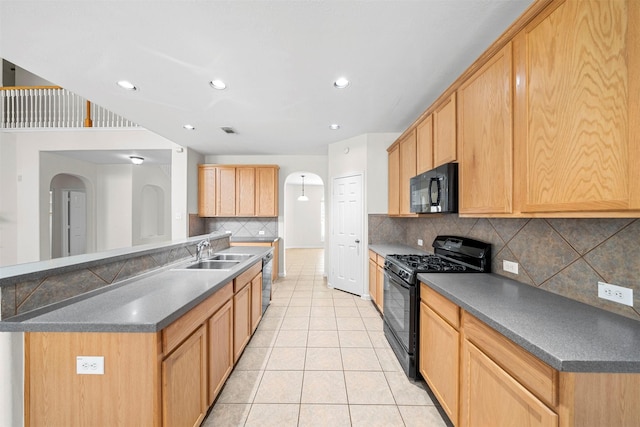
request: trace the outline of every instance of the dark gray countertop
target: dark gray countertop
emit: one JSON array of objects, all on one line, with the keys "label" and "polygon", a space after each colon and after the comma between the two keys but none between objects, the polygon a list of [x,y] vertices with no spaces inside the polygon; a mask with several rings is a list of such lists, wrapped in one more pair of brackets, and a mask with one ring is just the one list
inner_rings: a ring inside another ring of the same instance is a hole
[{"label": "dark gray countertop", "polygon": [[266,242],[270,243],[274,242],[280,238],[277,236],[271,236],[249,237],[241,237],[231,236],[230,238],[230,242],[236,242],[234,243],[243,242],[251,243],[258,242]]},{"label": "dark gray countertop", "polygon": [[543,361],[559,371],[582,372],[640,372],[640,322],[525,284],[494,274],[448,274],[425,273],[417,275],[420,280]]},{"label": "dark gray countertop", "polygon": [[50,307],[10,318],[0,323],[0,332],[50,331],[55,332],[156,332],[163,329],[257,262],[261,262],[262,256],[274,249],[265,247],[233,247],[220,252],[245,253],[255,255],[229,270],[174,270],[187,265],[192,261],[185,261],[163,269],[157,270],[81,296]]}]

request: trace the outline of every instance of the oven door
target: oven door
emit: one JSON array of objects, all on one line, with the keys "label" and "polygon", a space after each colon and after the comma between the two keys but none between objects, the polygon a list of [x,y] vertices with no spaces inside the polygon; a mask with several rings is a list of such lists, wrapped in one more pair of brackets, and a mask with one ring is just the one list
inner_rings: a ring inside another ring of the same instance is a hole
[{"label": "oven door", "polygon": [[384,292],[383,303],[384,321],[406,353],[413,356],[416,352],[417,315],[416,296],[416,286],[409,284],[391,272],[385,270],[384,277]]}]

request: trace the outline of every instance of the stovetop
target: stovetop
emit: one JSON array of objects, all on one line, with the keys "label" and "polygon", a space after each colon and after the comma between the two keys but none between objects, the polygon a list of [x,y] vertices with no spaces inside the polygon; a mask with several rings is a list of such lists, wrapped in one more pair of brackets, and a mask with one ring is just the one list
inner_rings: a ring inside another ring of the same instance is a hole
[{"label": "stovetop", "polygon": [[448,236],[437,236],[433,243],[435,254],[411,254],[407,255],[397,254],[386,255],[384,270],[393,272],[406,282],[412,285],[416,283],[416,276],[420,273],[473,273],[490,271],[491,249],[490,244],[467,238]]},{"label": "stovetop", "polygon": [[450,271],[461,272],[469,269],[467,266],[447,260],[437,255],[401,255],[393,254],[388,256],[405,268],[413,270],[420,273],[429,272],[439,272]]}]

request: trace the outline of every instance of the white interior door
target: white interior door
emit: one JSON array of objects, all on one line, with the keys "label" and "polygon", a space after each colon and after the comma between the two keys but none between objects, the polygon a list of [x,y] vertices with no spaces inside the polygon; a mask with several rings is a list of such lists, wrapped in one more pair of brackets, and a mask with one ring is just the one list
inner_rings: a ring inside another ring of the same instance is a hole
[{"label": "white interior door", "polygon": [[63,238],[63,256],[68,256],[82,254],[86,253],[86,193],[78,191],[63,191],[63,219],[64,223]]},{"label": "white interior door", "polygon": [[330,285],[334,287],[360,296],[364,294],[364,252],[362,239],[363,231],[363,221],[364,215],[362,197],[362,174],[344,177],[334,178],[332,188],[332,213],[331,266]]}]

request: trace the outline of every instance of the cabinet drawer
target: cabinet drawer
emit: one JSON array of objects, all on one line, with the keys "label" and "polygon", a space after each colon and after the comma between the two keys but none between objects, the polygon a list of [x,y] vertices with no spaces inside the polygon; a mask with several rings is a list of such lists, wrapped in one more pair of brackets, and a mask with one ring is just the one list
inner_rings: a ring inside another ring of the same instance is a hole
[{"label": "cabinet drawer", "polygon": [[262,261],[257,262],[247,270],[238,276],[234,280],[234,293],[236,293],[249,283],[257,274],[261,272],[262,268]]},{"label": "cabinet drawer", "polygon": [[231,281],[227,284],[194,308],[162,330],[162,337],[163,353],[166,355],[171,352],[174,348],[184,340],[198,327],[202,324],[230,299],[233,297],[233,286]]},{"label": "cabinet drawer", "polygon": [[422,300],[432,309],[450,324],[458,330],[460,326],[460,308],[455,304],[440,294],[423,283],[421,283],[421,291],[420,295]]},{"label": "cabinet drawer", "polygon": [[558,404],[558,372],[490,327],[468,313],[463,311],[462,320],[463,329],[466,339],[474,344],[537,397],[547,404],[555,408]]},{"label": "cabinet drawer", "polygon": [[376,252],[369,250],[369,259],[373,261],[374,262],[376,262],[377,256]]},{"label": "cabinet drawer", "polygon": [[377,255],[377,264],[382,267],[384,266],[385,257],[378,254]]}]

